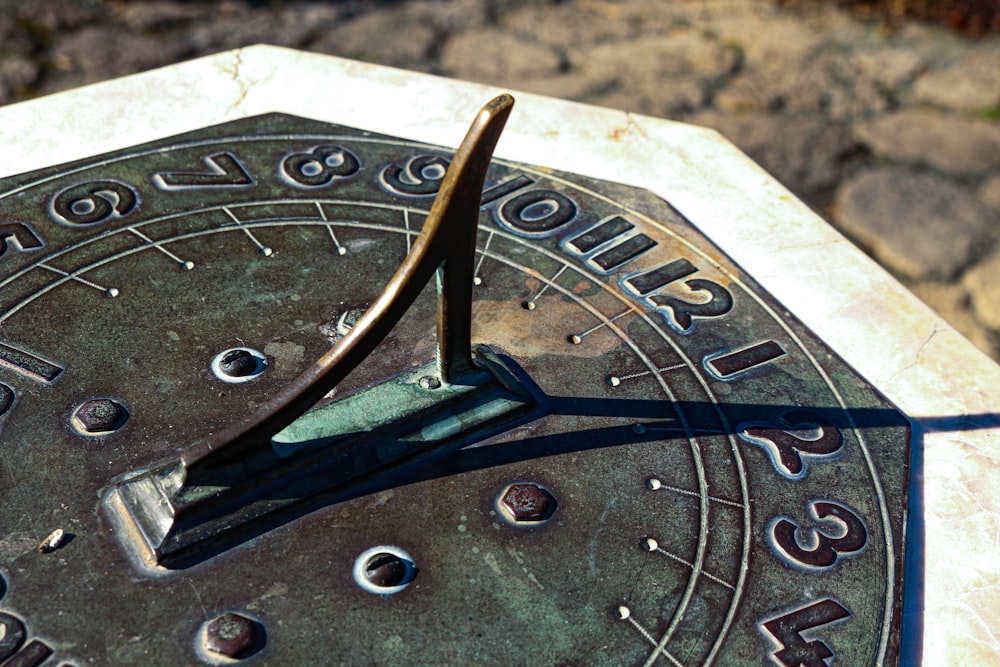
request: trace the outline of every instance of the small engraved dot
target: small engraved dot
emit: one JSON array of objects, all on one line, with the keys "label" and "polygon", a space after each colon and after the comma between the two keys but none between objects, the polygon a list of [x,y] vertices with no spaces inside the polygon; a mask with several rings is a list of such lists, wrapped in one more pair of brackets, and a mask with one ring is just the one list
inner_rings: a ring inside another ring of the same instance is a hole
[{"label": "small engraved dot", "polygon": [[644,543],[644,546],[647,551],[652,552],[656,551],[658,548],[658,543],[655,539],[651,538],[647,538]]},{"label": "small engraved dot", "polygon": [[273,250],[269,247],[262,247],[260,250],[260,254],[267,257],[271,256],[273,254]]},{"label": "small engraved dot", "polygon": [[482,284],[482,282],[483,282],[481,278],[477,276],[478,277],[474,277],[473,281],[474,285],[478,286]]},{"label": "small engraved dot", "polygon": [[658,490],[662,487],[662,483],[659,479],[655,478],[650,478],[647,482],[647,487],[651,490]]},{"label": "small engraved dot", "polygon": [[607,380],[608,384],[612,387],[618,387],[621,383],[621,379],[616,376],[610,376]]},{"label": "small engraved dot", "polygon": [[616,617],[620,620],[625,620],[629,618],[631,613],[629,608],[623,605],[618,607],[615,611]]},{"label": "small engraved dot", "polygon": [[347,253],[347,249],[345,247],[341,246],[336,249],[337,254],[338,254],[342,256],[346,254]]},{"label": "small engraved dot", "polygon": [[534,310],[536,307],[535,303],[530,301],[526,301],[522,303],[522,307],[527,310]]},{"label": "small engraved dot", "polygon": [[641,424],[635,424],[631,427],[634,433],[640,435],[647,433],[647,427]]},{"label": "small engraved dot", "polygon": [[182,265],[185,270],[192,270],[195,266],[194,262],[190,261],[184,261]]},{"label": "small engraved dot", "polygon": [[107,296],[111,297],[113,298],[118,296],[120,292],[117,288],[108,288],[105,292]]},{"label": "small engraved dot", "polygon": [[572,344],[577,345],[581,343],[582,339],[581,337],[575,334],[574,334],[567,337],[568,342]]}]

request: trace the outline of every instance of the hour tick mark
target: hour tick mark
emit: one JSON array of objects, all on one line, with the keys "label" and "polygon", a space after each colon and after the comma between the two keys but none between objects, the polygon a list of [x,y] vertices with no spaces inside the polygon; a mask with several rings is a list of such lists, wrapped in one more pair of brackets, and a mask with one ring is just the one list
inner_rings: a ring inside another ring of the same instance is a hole
[{"label": "hour tick mark", "polygon": [[411,235],[409,213],[409,209],[404,209],[403,212],[404,225],[406,244],[407,250],[407,254],[409,254],[411,247]]},{"label": "hour tick mark", "polygon": [[[336,254],[343,256],[347,253],[346,247],[342,246],[338,240],[334,232],[332,224],[327,224],[326,227],[329,234],[334,244]],[[329,223],[329,221],[320,202],[316,202],[316,206],[323,221]]]},{"label": "hour tick mark", "polygon": [[684,667],[680,662],[664,649],[660,647],[658,643],[655,639],[632,615],[631,609],[625,605],[620,605],[612,611],[616,619],[629,623],[644,639],[657,649],[655,653],[647,663],[648,664],[654,661],[657,654],[662,654],[666,656],[671,663],[680,667]]},{"label": "hour tick mark", "polygon": [[592,333],[618,320],[630,312],[630,310],[626,310],[612,318],[604,321],[581,333],[577,334],[572,334],[567,337],[567,341],[575,345],[581,343],[583,338]]},{"label": "hour tick mark", "polygon": [[118,289],[113,287],[105,287],[80,277],[78,275],[69,273],[43,263],[39,263],[38,266],[55,273],[87,286],[98,290],[110,297],[116,297],[120,293]]},{"label": "hour tick mark", "polygon": [[262,244],[244,225],[242,221],[238,219],[228,207],[222,207],[222,209],[250,239],[257,247],[260,254],[266,257],[273,255],[273,249]]},{"label": "hour tick mark", "polygon": [[522,307],[527,310],[535,310],[536,306],[536,300],[542,296],[545,292],[559,277],[563,273],[567,267],[567,265],[563,265],[552,278],[547,280],[540,290],[528,300],[522,303]]},{"label": "hour tick mark", "polygon": [[176,255],[159,244],[141,232],[134,228],[131,227],[127,229],[142,240],[167,256],[180,265],[184,270],[192,270],[195,265],[193,262],[181,259]]},{"label": "hour tick mark", "polygon": [[681,363],[665,367],[635,373],[621,376],[612,375],[607,378],[608,385],[612,387],[617,387],[623,382],[628,380],[653,374],[686,368],[685,364]]},{"label": "hour tick mark", "polygon": [[473,282],[476,286],[481,285],[483,281],[479,274],[483,262],[486,256],[487,251],[495,233],[496,232],[490,231],[482,249],[480,252],[480,256],[475,268]]},{"label": "hour tick mark", "polygon": [[[692,570],[695,568],[694,564],[679,556],[660,547],[658,541],[652,537],[648,537],[643,540],[641,545],[644,550],[651,553],[657,553],[678,562],[683,564]],[[735,586],[718,577],[707,572],[703,568],[698,572],[705,577],[731,590],[735,591]]]},{"label": "hour tick mark", "polygon": [[[700,498],[700,494],[696,492],[664,484],[661,480],[655,477],[651,477],[646,482],[646,487],[651,491],[665,490],[684,495]],[[733,501],[713,496],[707,496],[708,501],[739,508],[743,508],[744,504]]]}]

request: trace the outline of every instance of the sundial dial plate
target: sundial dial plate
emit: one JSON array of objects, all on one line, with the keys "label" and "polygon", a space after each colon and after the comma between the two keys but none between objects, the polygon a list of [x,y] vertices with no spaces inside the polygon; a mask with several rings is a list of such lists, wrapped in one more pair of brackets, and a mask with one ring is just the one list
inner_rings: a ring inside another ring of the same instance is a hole
[{"label": "sundial dial plate", "polygon": [[[162,633],[120,649],[168,664],[193,659],[199,624],[226,610],[244,610],[268,628],[259,658],[280,661],[308,649],[331,655],[480,662],[486,655],[576,663],[742,663],[749,657],[772,664],[828,650],[849,664],[893,659],[897,653],[906,423],[784,308],[796,295],[765,297],[755,279],[774,279],[782,256],[793,273],[807,260],[803,244],[827,243],[821,268],[833,276],[860,263],[849,246],[809,228],[807,213],[764,175],[695,130],[678,145],[674,126],[637,119],[609,128],[606,112],[566,105],[613,145],[670,145],[676,158],[664,168],[653,152],[631,151],[628,162],[540,129],[545,118],[520,111],[526,127],[504,138],[488,179],[478,241],[476,337],[513,359],[549,401],[548,417],[505,433],[442,468],[382,477],[341,503],[284,525],[185,568],[145,568],[129,544],[127,518],[94,503],[115,476],[181,450],[209,424],[216,428],[263,401],[341,335],[402,260],[429,207],[443,152],[425,143],[456,144],[449,119],[399,118],[398,104],[359,109],[367,86],[406,75],[346,65],[323,58],[314,64],[358,84],[343,105],[366,131],[284,116],[253,118],[134,150],[136,129],[97,138],[73,159],[122,148],[119,154],[23,180],[10,208],[44,246],[36,249],[23,235],[7,247],[16,292],[5,325],[5,360],[13,395],[2,436],[24,441],[45,432],[64,445],[32,448],[10,475],[40,474],[33,487],[71,460],[84,473],[62,495],[90,523],[48,562],[50,581],[23,579],[7,570],[7,604],[33,636],[50,644],[77,628],[31,607],[57,589],[67,606],[93,606],[84,587],[57,584],[59,567],[72,567],[71,548],[91,554],[76,570],[132,596],[153,595],[180,620]],[[337,390],[340,395],[433,357],[433,300],[426,294],[374,357]],[[420,572],[389,604],[355,584],[350,565],[367,548],[383,545],[411,553]],[[212,359],[237,346],[260,350],[271,365],[260,377],[237,387],[211,375]],[[511,485],[542,487],[556,506],[538,527],[503,518],[502,500]],[[85,399],[112,399],[129,410],[121,429],[93,436],[68,419]],[[340,614],[346,599],[365,624],[394,630],[380,642],[359,632],[317,638],[308,628]],[[791,218],[768,263],[746,256],[753,225],[781,212]],[[19,493],[19,516],[35,517],[22,542],[72,513],[54,512],[49,496]],[[413,77],[412,108],[424,109],[434,95],[452,94],[451,107],[482,90]],[[703,228],[725,211],[738,265],[690,226]],[[250,80],[275,58],[310,59],[273,49],[252,49],[236,57]],[[835,548],[826,563],[807,542],[788,541],[788,523],[823,528],[816,539]],[[523,161],[530,138],[561,146],[541,170]],[[234,119],[216,99],[194,104],[220,122]],[[822,443],[812,452],[768,443],[786,430],[796,443]],[[691,173],[715,168],[727,178],[715,189]],[[241,97],[240,116],[259,112],[253,85]],[[198,127],[181,113],[160,137]],[[32,400],[51,405],[27,419],[18,414]],[[857,299],[834,290],[829,299],[838,307]],[[156,346],[148,343],[148,322],[156,322]],[[477,595],[495,601],[467,611]],[[477,638],[488,610],[491,634]],[[799,301],[805,319],[818,306]],[[82,310],[102,317],[65,318]],[[397,603],[424,598],[424,608]],[[202,61],[216,70],[230,61]]]}]

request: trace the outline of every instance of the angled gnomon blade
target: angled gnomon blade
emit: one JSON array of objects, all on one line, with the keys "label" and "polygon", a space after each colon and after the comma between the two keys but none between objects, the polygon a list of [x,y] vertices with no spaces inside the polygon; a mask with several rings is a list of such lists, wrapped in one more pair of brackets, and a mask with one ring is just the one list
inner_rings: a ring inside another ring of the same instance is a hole
[{"label": "angled gnomon blade", "polygon": [[[249,418],[193,444],[176,460],[125,476],[112,485],[107,504],[135,528],[148,559],[160,565],[186,565],[211,555],[228,545],[249,538],[378,474],[446,449],[462,447],[525,419],[535,405],[532,395],[488,348],[471,349],[471,312],[477,224],[482,189],[493,151],[514,101],[506,94],[489,102],[479,113],[451,163],[422,230],[409,253],[378,298],[343,339]],[[309,411],[372,352],[399,321],[435,273],[437,277],[437,357],[431,363],[313,411]]]}]

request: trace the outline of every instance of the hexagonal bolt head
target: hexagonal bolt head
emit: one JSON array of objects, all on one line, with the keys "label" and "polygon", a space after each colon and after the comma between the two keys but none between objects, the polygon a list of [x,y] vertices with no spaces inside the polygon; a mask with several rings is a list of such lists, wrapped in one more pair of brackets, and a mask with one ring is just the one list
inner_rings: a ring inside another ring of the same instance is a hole
[{"label": "hexagonal bolt head", "polygon": [[253,654],[258,647],[259,641],[259,624],[254,620],[237,613],[227,613],[207,623],[205,627],[204,647],[208,652],[221,656],[234,659],[241,659]]},{"label": "hexagonal bolt head", "polygon": [[500,496],[498,505],[507,518],[518,524],[527,524],[543,522],[551,517],[557,504],[556,499],[548,490],[534,483],[516,483],[508,486]]},{"label": "hexagonal bolt head", "polygon": [[103,398],[87,400],[74,411],[72,418],[78,429],[87,433],[101,433],[110,432],[120,429],[128,419],[129,413],[125,407],[112,399]]}]

